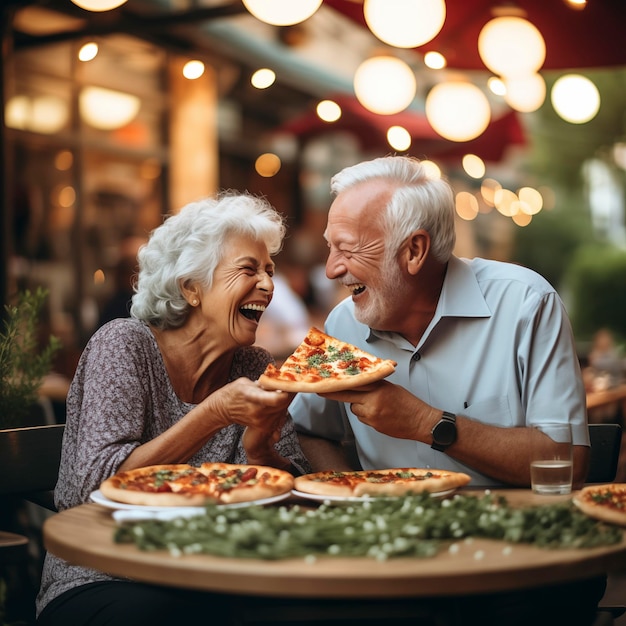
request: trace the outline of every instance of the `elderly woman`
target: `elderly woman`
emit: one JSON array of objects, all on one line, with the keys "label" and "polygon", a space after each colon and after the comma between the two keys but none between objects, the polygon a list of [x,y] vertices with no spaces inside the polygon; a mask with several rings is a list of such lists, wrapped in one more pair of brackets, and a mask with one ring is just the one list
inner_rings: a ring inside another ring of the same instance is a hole
[{"label": "elderly woman", "polygon": [[[106,478],[119,471],[156,464],[219,462],[264,464],[298,473],[310,471],[286,411],[292,395],[264,390],[254,382],[273,358],[266,350],[253,346],[259,320],[272,299],[274,263],[271,258],[281,247],[285,229],[280,215],[265,201],[249,195],[228,192],[215,199],[189,204],[154,230],[147,244],[139,251],[139,272],[131,309],[131,318],[111,321],[94,334],[82,354],[67,399],[67,421],[55,501],[60,511],[84,503]],[[185,616],[203,615],[218,624],[223,601],[219,596],[157,588],[135,582],[113,579],[105,574],[69,564],[48,553],[37,602],[38,624],[168,624],[185,622]]]}]

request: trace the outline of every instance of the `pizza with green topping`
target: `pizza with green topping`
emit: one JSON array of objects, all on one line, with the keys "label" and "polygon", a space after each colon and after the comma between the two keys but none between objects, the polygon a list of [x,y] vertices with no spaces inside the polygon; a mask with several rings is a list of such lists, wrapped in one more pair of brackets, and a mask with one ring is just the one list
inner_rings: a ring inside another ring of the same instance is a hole
[{"label": "pizza with green topping", "polygon": [[574,504],[587,515],[599,520],[619,525],[626,526],[626,484],[614,483],[601,485],[591,485],[583,488],[573,499]]},{"label": "pizza with green topping", "polygon": [[292,392],[326,393],[356,388],[385,378],[395,371],[396,362],[388,359],[381,359],[355,346],[328,335],[313,326],[301,343],[279,368],[270,363],[257,382],[265,389]]},{"label": "pizza with green topping", "polygon": [[111,500],[127,504],[150,506],[202,506],[209,503],[228,504],[254,501],[289,493],[293,486],[293,476],[288,472],[268,466],[219,463],[204,463],[199,467],[186,464],[155,465],[119,472],[104,481],[100,486],[100,493]]},{"label": "pizza with green topping", "polygon": [[445,470],[412,468],[396,468],[392,469],[341,471],[322,471],[299,476],[294,479],[294,489],[303,493],[325,496],[334,496],[357,497],[367,495],[401,496],[419,492],[441,493],[467,485],[471,479],[469,475],[463,473]]}]

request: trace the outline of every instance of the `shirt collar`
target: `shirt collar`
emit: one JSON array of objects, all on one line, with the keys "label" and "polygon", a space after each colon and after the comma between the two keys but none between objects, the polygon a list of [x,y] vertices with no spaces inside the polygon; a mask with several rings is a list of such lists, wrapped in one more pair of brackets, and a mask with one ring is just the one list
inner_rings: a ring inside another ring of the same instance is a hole
[{"label": "shirt collar", "polygon": [[435,314],[436,319],[443,317],[490,317],[492,313],[486,302],[476,277],[469,264],[458,257],[452,256],[449,261],[441,293]]},{"label": "shirt collar", "polygon": [[[440,296],[434,316],[428,328],[420,341],[421,346],[433,327],[444,317],[454,317],[479,318],[490,317],[492,313],[486,302],[475,275],[469,263],[452,255],[449,261]],[[406,340],[395,333],[377,331],[364,326],[366,343],[374,342],[379,339],[391,341],[401,347],[412,347]]]}]

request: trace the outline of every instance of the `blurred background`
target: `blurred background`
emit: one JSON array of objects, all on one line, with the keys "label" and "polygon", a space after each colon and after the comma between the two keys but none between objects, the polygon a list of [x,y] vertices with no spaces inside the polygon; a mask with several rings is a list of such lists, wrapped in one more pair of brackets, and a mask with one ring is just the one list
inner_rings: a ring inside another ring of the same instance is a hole
[{"label": "blurred background", "polygon": [[[323,275],[326,247],[322,237],[329,203],[329,177],[345,166],[383,154],[408,154],[428,161],[433,176],[446,176],[456,190],[458,256],[480,256],[520,263],[541,272],[559,291],[571,315],[583,365],[588,365],[594,334],[608,329],[619,361],[626,336],[626,236],[624,210],[626,179],[626,3],[615,0],[519,0],[513,3],[490,0],[420,0],[414,4],[389,0],[129,0],[106,5],[106,0],[5,0],[2,11],[2,121],[0,298],[6,303],[20,290],[43,286],[49,291],[43,326],[62,341],[53,373],[69,380],[86,340],[105,319],[126,314],[136,251],[152,229],[188,202],[229,187],[265,196],[287,219],[290,234],[277,261],[280,285],[258,337],[280,357],[296,345],[309,323],[320,323],[339,296]],[[589,386],[607,383],[595,376]]]}]

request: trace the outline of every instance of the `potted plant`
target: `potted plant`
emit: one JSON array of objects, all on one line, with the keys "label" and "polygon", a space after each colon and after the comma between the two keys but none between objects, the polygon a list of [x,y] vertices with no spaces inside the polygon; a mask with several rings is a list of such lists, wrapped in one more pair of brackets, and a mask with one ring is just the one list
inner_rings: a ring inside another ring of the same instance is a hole
[{"label": "potted plant", "polygon": [[47,294],[46,290],[39,288],[34,291],[27,290],[20,293],[15,304],[5,306],[5,316],[3,330],[0,334],[0,429],[14,428],[26,425],[33,405],[37,402],[39,388],[45,376],[49,373],[54,356],[60,347],[60,341],[55,336],[49,336],[42,347],[40,343],[39,319]]}]

